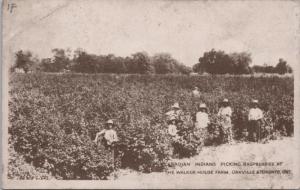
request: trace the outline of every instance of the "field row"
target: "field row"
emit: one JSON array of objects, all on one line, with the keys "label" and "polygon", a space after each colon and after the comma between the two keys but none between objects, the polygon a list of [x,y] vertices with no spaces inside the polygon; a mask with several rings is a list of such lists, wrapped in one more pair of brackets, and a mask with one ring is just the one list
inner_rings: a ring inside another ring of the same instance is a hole
[{"label": "field row", "polygon": [[[196,111],[198,102],[193,101],[191,90],[194,86],[198,87],[201,93],[200,100],[206,103],[209,109],[209,114],[213,122],[218,109],[218,104],[223,98],[228,98],[233,109],[232,121],[233,121],[236,139],[243,139],[243,129],[246,125],[249,106],[250,101],[254,98],[259,100],[261,109],[265,112],[266,124],[280,131],[284,135],[293,135],[293,106],[294,94],[292,77],[261,77],[217,76],[177,76],[141,75],[90,75],[70,74],[58,75],[36,74],[13,74],[10,81],[10,92],[11,98],[9,104],[10,113],[9,118],[10,122],[9,131],[11,137],[9,142],[16,152],[24,157],[25,161],[32,164],[38,168],[45,168],[45,159],[52,166],[47,169],[56,179],[104,179],[117,167],[128,167],[147,172],[164,170],[167,161],[170,157],[169,151],[170,140],[166,134],[166,124],[164,115],[174,102],[179,102],[187,116],[192,116]],[[123,156],[119,156],[116,163],[110,153],[96,146],[93,141],[97,132],[103,129],[103,123],[112,117],[117,123],[116,129],[125,152]],[[192,121],[188,118],[184,124],[192,126]],[[18,178],[17,174],[10,177]]]}]

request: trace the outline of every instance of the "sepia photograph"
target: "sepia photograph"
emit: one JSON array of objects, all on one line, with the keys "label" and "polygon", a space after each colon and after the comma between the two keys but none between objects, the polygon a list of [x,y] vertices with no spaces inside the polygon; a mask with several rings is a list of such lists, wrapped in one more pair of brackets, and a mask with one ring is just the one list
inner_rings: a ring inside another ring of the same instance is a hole
[{"label": "sepia photograph", "polygon": [[100,189],[104,188],[207,189],[300,189],[299,128],[299,101],[300,1],[199,0],[3,0],[2,5],[2,179],[4,189]]}]

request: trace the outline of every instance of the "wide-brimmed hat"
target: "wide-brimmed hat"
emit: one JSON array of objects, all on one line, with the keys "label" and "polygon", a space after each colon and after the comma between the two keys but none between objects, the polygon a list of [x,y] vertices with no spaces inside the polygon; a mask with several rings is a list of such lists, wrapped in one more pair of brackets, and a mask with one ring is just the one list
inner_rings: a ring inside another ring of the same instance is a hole
[{"label": "wide-brimmed hat", "polygon": [[106,124],[114,124],[113,120],[109,119],[110,120],[107,120]]},{"label": "wide-brimmed hat", "polygon": [[253,104],[258,104],[258,100],[254,99],[250,102]]},{"label": "wide-brimmed hat", "polygon": [[200,109],[207,109],[207,107],[205,103],[201,103],[199,106]]},{"label": "wide-brimmed hat", "polygon": [[229,100],[226,98],[222,100],[222,103],[229,103]]},{"label": "wide-brimmed hat", "polygon": [[179,103],[177,102],[173,104],[171,108],[174,108],[179,109],[180,107],[179,108]]}]

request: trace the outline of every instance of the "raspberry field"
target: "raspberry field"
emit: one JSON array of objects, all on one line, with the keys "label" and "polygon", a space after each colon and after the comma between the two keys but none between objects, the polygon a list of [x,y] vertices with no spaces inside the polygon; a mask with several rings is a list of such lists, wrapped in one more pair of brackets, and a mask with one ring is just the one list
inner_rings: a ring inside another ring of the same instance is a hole
[{"label": "raspberry field", "polygon": [[[174,102],[178,102],[186,115],[184,125],[193,126],[191,118],[196,111],[197,102],[203,101],[207,104],[211,121],[215,122],[219,101],[228,97],[233,109],[233,115],[232,119],[235,141],[244,141],[244,132],[247,121],[247,112],[250,102],[253,98],[258,99],[265,116],[264,126],[270,129],[271,133],[267,138],[274,141],[280,136],[293,136],[293,123],[294,81],[293,77],[280,77],[276,76],[262,77],[238,76],[190,76],[168,75],[117,75],[103,74],[95,75],[73,74],[12,74],[10,78],[9,123],[9,147],[10,151],[8,178],[14,179],[106,179],[116,170],[127,168],[148,173],[165,171],[167,163],[173,157],[170,153],[170,140],[166,131],[165,113]],[[97,132],[101,130],[105,121],[111,118],[117,123],[116,130],[120,140],[119,153],[116,158],[108,151],[96,145],[93,141]],[[215,135],[209,136],[207,146],[222,144],[222,139],[217,133],[211,132]],[[197,100],[192,98],[191,91],[194,86],[198,86],[201,93],[201,98]],[[209,140],[220,138],[219,144],[211,144]],[[26,169],[23,165],[29,165],[30,169]],[[191,156],[197,154],[192,151]],[[44,165],[47,159],[48,165]],[[192,142],[188,142],[192,147]]]}]

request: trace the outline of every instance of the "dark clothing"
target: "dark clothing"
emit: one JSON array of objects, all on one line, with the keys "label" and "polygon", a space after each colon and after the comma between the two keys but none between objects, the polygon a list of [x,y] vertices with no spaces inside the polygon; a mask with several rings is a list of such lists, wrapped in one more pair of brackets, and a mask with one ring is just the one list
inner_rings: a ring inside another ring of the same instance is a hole
[{"label": "dark clothing", "polygon": [[114,143],[110,144],[108,144],[108,141],[104,138],[101,139],[101,144],[103,145],[106,150],[112,150],[113,146]]},{"label": "dark clothing", "polygon": [[260,120],[250,120],[248,126],[248,137],[249,141],[256,142],[258,142],[261,138],[261,124]]}]

